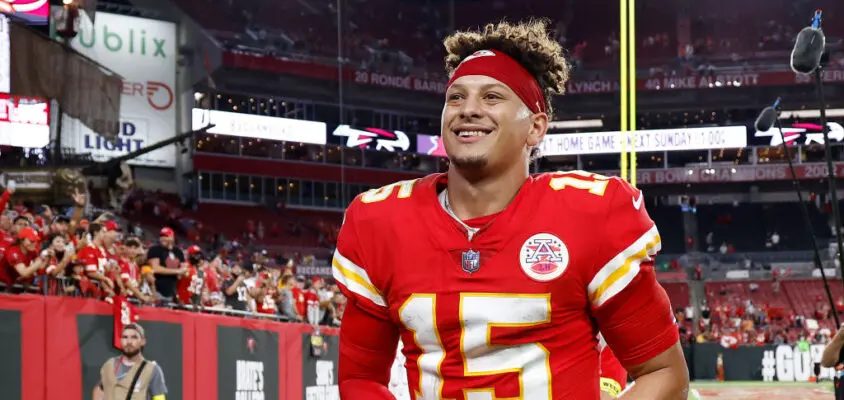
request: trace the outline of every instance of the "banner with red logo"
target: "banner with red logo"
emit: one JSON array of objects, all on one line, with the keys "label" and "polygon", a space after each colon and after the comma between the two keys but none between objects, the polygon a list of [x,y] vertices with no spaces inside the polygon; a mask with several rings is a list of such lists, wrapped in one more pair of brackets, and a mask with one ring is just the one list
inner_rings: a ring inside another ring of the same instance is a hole
[{"label": "banner with red logo", "polygon": [[113,346],[118,350],[122,349],[122,345],[121,341],[123,328],[127,325],[138,322],[138,316],[133,305],[123,296],[115,296],[113,299],[113,321],[114,325],[113,340]]}]

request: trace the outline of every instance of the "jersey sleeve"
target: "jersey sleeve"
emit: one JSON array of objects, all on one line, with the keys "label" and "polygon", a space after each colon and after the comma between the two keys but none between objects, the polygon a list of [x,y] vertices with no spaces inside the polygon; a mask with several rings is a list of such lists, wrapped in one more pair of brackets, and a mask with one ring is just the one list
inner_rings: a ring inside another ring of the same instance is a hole
[{"label": "jersey sleeve", "polygon": [[389,319],[389,310],[383,292],[374,284],[370,274],[370,268],[364,259],[364,250],[362,246],[361,234],[356,222],[356,213],[359,206],[359,199],[355,199],[347,210],[337,240],[337,245],[332,262],[332,275],[340,288],[348,298],[356,301],[361,309],[383,319]]},{"label": "jersey sleeve", "polygon": [[123,282],[129,284],[134,284],[134,277],[131,272],[132,270],[130,264],[124,260],[118,260],[118,264],[120,269],[120,277]]},{"label": "jersey sleeve", "polygon": [[98,271],[99,261],[97,256],[91,247],[86,247],[81,250],[77,255],[77,263],[83,265],[85,272],[90,273]]},{"label": "jersey sleeve", "polygon": [[337,246],[332,263],[333,276],[341,290],[348,299],[341,326],[340,341],[340,352],[338,381],[342,398],[382,398],[379,394],[389,393],[386,389],[390,379],[390,372],[395,356],[399,335],[398,330],[390,317],[389,310],[384,294],[373,282],[367,262],[355,214],[360,201],[356,199],[347,211],[337,241]]},{"label": "jersey sleeve", "polygon": [[605,339],[623,366],[629,367],[643,363],[660,354],[678,341],[679,335],[667,295],[662,287],[658,284],[653,266],[654,257],[661,248],[661,239],[656,226],[645,211],[643,193],[618,178],[612,178],[605,220],[598,236],[601,241],[587,289],[592,312]]}]

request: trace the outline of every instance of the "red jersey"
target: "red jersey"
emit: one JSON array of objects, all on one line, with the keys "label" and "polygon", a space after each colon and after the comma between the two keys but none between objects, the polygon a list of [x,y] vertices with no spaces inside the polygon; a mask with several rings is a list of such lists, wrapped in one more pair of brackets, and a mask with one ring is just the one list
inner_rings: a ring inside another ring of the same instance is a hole
[{"label": "red jersey", "polygon": [[214,268],[210,266],[205,268],[205,284],[209,291],[212,293],[220,291],[218,280],[218,276]]},{"label": "red jersey", "polygon": [[83,265],[85,273],[98,273],[105,274],[109,261],[109,255],[104,249],[94,244],[90,244],[79,251],[76,256],[77,263]]},{"label": "red jersey", "polygon": [[305,307],[306,313],[302,314],[306,321],[312,324],[318,324],[320,317],[320,311],[319,307],[320,299],[318,293],[312,290],[304,291]]},{"label": "red jersey", "polygon": [[294,305],[297,312],[301,317],[305,318],[307,314],[307,305],[306,292],[301,289],[297,287],[292,287],[291,292],[293,296]]},{"label": "red jersey", "polygon": [[2,230],[0,230],[0,248],[6,248],[14,244],[15,240],[15,236],[6,232]]},{"label": "red jersey", "polygon": [[189,304],[193,303],[194,296],[201,296],[204,285],[204,271],[199,270],[192,265],[188,263],[188,271],[187,275],[180,277],[177,283],[177,296],[183,304]]},{"label": "red jersey", "polygon": [[601,337],[599,337],[600,365],[600,377],[601,389],[611,394],[615,397],[619,396],[621,392],[626,388],[628,373],[621,364],[612,351]]},{"label": "red jersey", "polygon": [[0,262],[0,281],[8,285],[11,285],[15,283],[29,283],[37,276],[43,274],[43,270],[37,271],[35,275],[25,280],[21,279],[15,267],[16,265],[21,264],[28,266],[36,259],[39,253],[33,252],[24,253],[20,247],[21,246],[11,246],[6,249],[3,259]]},{"label": "red jersey", "polygon": [[653,258],[660,248],[660,235],[644,208],[642,193],[621,180],[578,171],[535,175],[528,179],[508,207],[478,229],[468,229],[448,213],[438,197],[445,184],[446,174],[436,174],[417,180],[400,182],[359,195],[347,209],[333,260],[333,276],[348,299],[341,330],[339,383],[342,397],[345,381],[350,394],[356,379],[373,381],[386,386],[399,337],[407,360],[407,383],[418,399],[443,398],[466,400],[474,390],[496,398],[563,399],[596,399],[600,397],[598,335],[599,328],[622,365],[631,366],[645,362],[673,346],[679,339],[668,297],[655,278]]},{"label": "red jersey", "polygon": [[[140,272],[138,266],[133,262],[122,258],[118,258],[117,261],[119,266],[120,272],[120,278],[124,284],[125,287],[138,287],[140,280]],[[133,296],[132,292],[127,292],[125,296]]]},{"label": "red jersey", "polygon": [[263,301],[256,302],[256,309],[258,313],[265,314],[270,314],[272,315],[277,314],[276,298],[277,294],[277,289],[274,287],[269,287],[264,297]]},{"label": "red jersey", "polygon": [[121,275],[120,264],[120,257],[110,251],[106,250],[105,255],[106,253],[107,258],[106,267],[106,271],[105,275],[110,279],[116,284]]}]

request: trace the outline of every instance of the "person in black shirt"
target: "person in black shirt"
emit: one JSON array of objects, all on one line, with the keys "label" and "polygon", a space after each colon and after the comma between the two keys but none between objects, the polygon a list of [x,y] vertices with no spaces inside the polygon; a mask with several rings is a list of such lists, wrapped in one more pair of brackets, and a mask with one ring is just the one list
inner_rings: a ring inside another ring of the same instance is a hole
[{"label": "person in black shirt", "polygon": [[159,300],[174,302],[176,298],[177,284],[178,278],[186,274],[188,270],[183,252],[179,248],[175,246],[175,235],[172,229],[168,227],[163,227],[160,232],[160,244],[156,245],[150,247],[147,254],[147,259],[150,266],[155,277],[155,284],[156,290]]},{"label": "person in black shirt", "polygon": [[239,263],[234,263],[231,269],[231,276],[222,283],[222,290],[225,297],[225,303],[228,308],[239,311],[249,311],[248,302],[249,298],[248,293],[248,289],[244,281],[251,276],[252,270],[252,264],[246,263],[242,268]]}]

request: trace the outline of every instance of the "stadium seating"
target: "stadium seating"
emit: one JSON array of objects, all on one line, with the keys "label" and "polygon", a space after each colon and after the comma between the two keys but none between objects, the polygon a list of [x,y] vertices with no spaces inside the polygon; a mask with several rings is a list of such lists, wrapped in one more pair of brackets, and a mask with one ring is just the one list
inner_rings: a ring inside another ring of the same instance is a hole
[{"label": "stadium seating", "polygon": [[[708,305],[713,309],[719,306],[727,305],[733,310],[743,305],[745,300],[749,299],[755,306],[760,307],[764,305],[771,307],[781,307],[789,310],[793,308],[790,297],[775,293],[773,285],[771,281],[731,281],[729,282],[708,282],[705,284],[706,296]],[[751,289],[752,285],[755,285],[756,289]]]},{"label": "stadium seating", "polygon": [[[816,279],[812,280],[789,280],[783,281],[782,286],[792,304],[794,311],[797,315],[811,316],[818,311],[818,304],[828,304],[827,296],[824,288],[823,281]],[[836,279],[829,282],[831,292],[834,300],[840,299],[844,293],[841,280]]]},{"label": "stadium seating", "polygon": [[[491,21],[499,21],[502,15],[513,21],[539,15],[549,18],[558,38],[571,51],[578,47],[578,57],[589,70],[615,70],[617,65],[618,9],[599,2],[569,2],[564,6],[549,0],[533,0],[520,2],[467,0],[451,3],[380,0],[354,0],[346,2],[341,14],[343,55],[355,65],[392,73],[440,74],[443,49],[439,42],[445,34],[454,29],[475,28]],[[658,72],[694,73],[696,65],[735,66],[737,59],[745,63],[744,67],[767,68],[774,56],[790,48],[795,33],[808,23],[811,11],[805,4],[779,0],[772,3],[755,0],[738,5],[727,0],[691,3],[683,7],[669,0],[653,0],[640,5],[637,10],[637,61],[643,68],[656,67]],[[335,2],[286,1],[269,3],[257,0],[233,3],[224,1],[177,0],[177,4],[229,47],[279,55],[304,56],[330,63],[336,62],[338,47],[336,36],[338,15]],[[840,2],[824,0],[811,5],[823,8],[828,20],[843,10]],[[844,32],[839,26],[827,23],[824,27],[832,46],[840,46],[837,37]],[[688,44],[694,49],[684,65],[679,58]],[[685,25],[689,26],[688,34],[677,31]],[[727,18],[719,11],[732,10]],[[679,37],[687,37],[688,43],[680,43]]]}]

